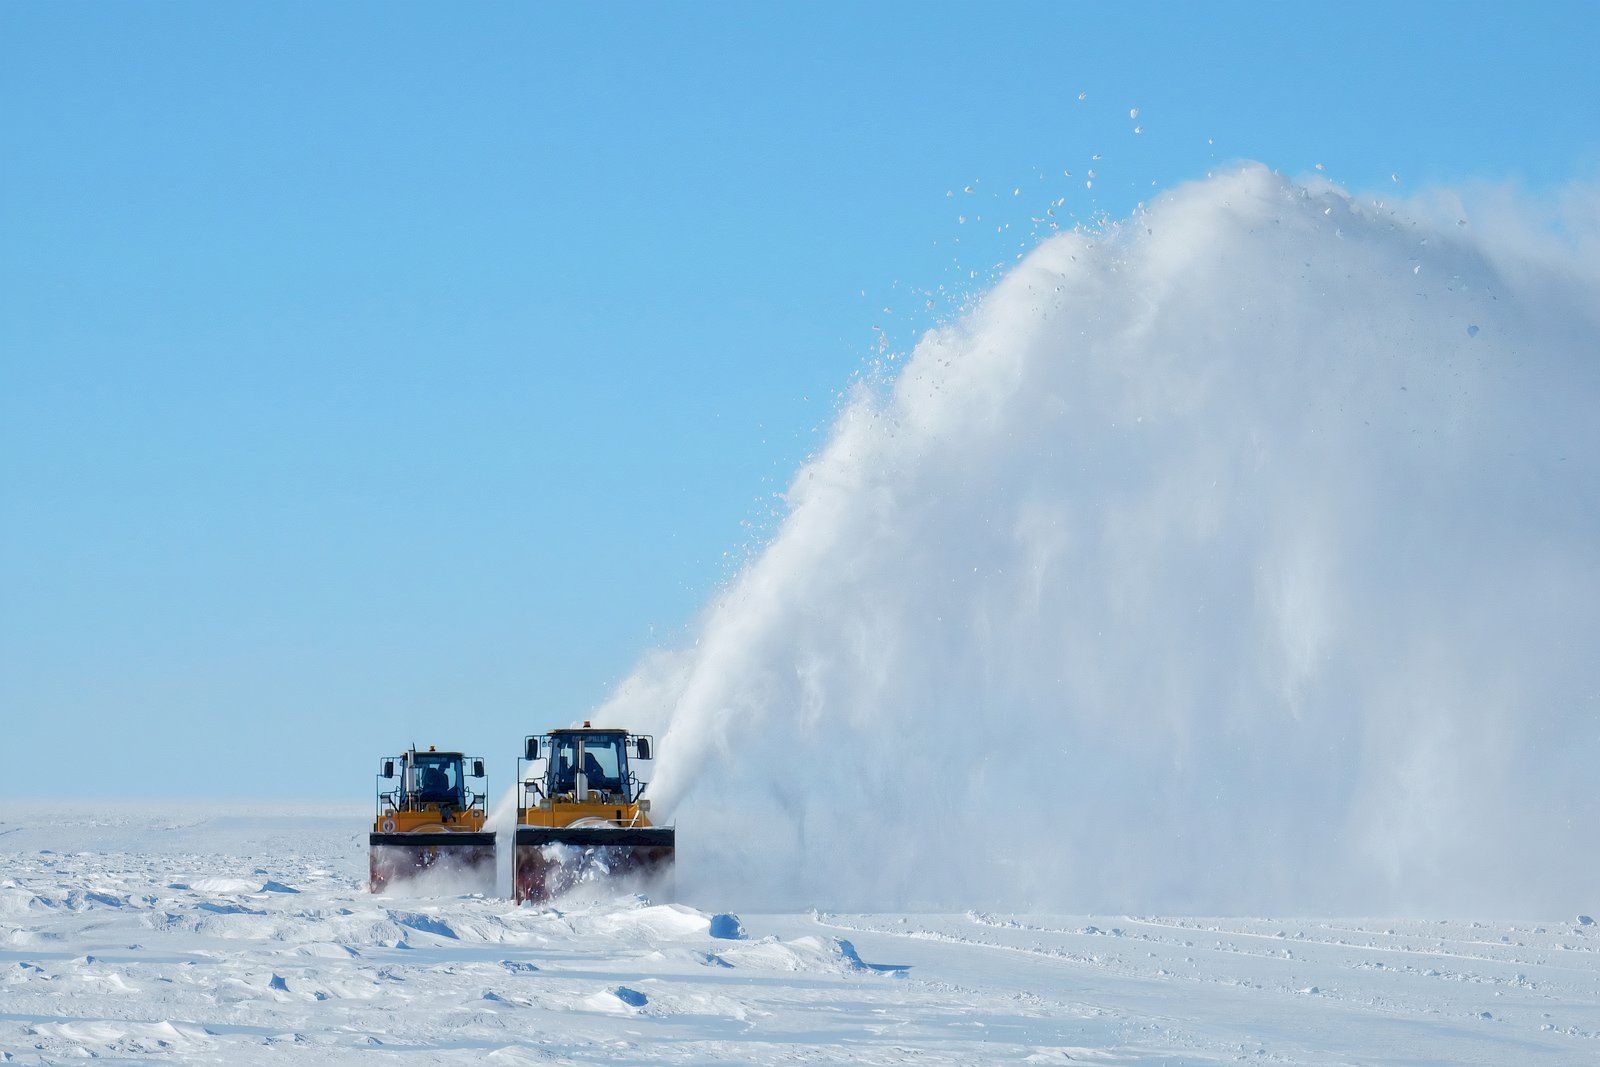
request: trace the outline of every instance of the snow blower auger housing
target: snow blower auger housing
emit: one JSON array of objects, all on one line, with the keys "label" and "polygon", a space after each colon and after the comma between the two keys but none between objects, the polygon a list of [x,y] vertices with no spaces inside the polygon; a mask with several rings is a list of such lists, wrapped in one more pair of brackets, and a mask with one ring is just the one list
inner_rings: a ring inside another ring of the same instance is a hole
[{"label": "snow blower auger housing", "polygon": [[[414,748],[398,756],[384,758],[380,763],[377,788],[377,810],[370,839],[370,890],[379,893],[392,883],[406,881],[427,872],[461,875],[464,881],[492,892],[495,873],[495,834],[486,831],[485,793],[480,789],[485,770],[482,758],[467,758],[458,752],[441,752],[430,746],[425,752]],[[468,779],[479,780],[480,792],[469,788]]]},{"label": "snow blower auger housing", "polygon": [[613,728],[593,728],[586,722],[583,728],[559,729],[526,738],[518,764],[519,798],[514,860],[514,900],[544,902],[583,883],[633,878],[655,880],[670,876],[675,846],[675,828],[652,825],[649,818],[650,801],[642,797],[645,787],[634,772],[634,764],[652,760],[652,738]]}]

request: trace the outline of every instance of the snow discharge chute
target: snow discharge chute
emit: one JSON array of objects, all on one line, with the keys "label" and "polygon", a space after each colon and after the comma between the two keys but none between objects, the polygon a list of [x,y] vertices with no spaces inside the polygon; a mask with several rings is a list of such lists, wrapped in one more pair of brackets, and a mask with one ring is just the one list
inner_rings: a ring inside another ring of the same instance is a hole
[{"label": "snow discharge chute", "polygon": [[648,658],[598,715],[666,726],[656,805],[696,828],[679,862],[684,888],[758,904],[839,907],[997,906],[1249,912],[1570,912],[1600,885],[1600,854],[1590,839],[1600,817],[1600,661],[1600,294],[1595,195],[1576,191],[1553,226],[1526,224],[1510,196],[1469,211],[1453,200],[1381,204],[1249,167],[1169,192],[1128,222],[1052,238],[1032,252],[958,321],[927,334],[886,392],[865,391],[842,411],[827,445],[796,474],[781,530],[704,612],[693,648]]}]

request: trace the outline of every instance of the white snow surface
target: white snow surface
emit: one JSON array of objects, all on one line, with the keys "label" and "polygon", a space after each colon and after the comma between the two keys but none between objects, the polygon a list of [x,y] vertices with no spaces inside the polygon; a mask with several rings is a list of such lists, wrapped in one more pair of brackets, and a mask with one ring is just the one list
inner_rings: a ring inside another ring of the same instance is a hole
[{"label": "white snow surface", "polygon": [[636,897],[541,908],[485,897],[375,897],[364,891],[366,811],[293,804],[268,817],[241,805],[9,802],[0,835],[0,1062],[59,1063],[94,1056],[114,1063],[164,1059],[193,1063],[993,1063],[1574,1063],[1600,1060],[1600,932],[1575,917],[1484,921],[987,914],[725,914]]}]

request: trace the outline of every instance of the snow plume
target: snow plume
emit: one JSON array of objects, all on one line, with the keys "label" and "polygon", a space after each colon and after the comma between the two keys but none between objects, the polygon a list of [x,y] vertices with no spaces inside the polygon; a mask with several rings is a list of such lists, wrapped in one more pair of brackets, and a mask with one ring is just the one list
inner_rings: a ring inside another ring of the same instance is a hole
[{"label": "snow plume", "polygon": [[1387,206],[1250,167],[1171,191],[1133,219],[1098,232],[1061,234],[1035,249],[962,320],[926,335],[884,396],[865,391],[841,413],[828,444],[795,477],[782,529],[704,613],[694,648],[647,659],[600,713],[609,722],[665,726],[655,800],[680,826],[679,882],[688,894],[744,905],[905,908],[958,906],[1136,910],[1564,914],[1595,902],[1600,865],[1600,273],[1593,198],[1574,197],[1560,224],[1519,222],[1511,199],[1477,219],[1448,197]]}]

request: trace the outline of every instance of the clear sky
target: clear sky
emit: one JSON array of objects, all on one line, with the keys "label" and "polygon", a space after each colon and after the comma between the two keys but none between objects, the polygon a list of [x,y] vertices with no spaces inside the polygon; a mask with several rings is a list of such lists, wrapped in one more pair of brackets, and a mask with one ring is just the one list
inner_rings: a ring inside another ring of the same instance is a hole
[{"label": "clear sky", "polygon": [[1600,174],[1600,3],[1559,4],[995,5],[7,4],[0,7],[0,707],[9,765],[0,793],[368,795],[377,756],[414,740],[481,752],[503,786],[521,735],[582,716],[649,647],[682,640],[695,611],[771,519],[775,493],[825,429],[839,392],[879,351],[900,349],[1027,242],[1051,203],[1064,223],[1126,211],[1157,190],[1242,157],[1376,191],[1489,179],[1540,191]]}]

